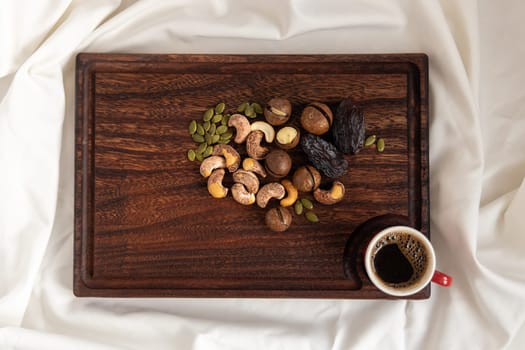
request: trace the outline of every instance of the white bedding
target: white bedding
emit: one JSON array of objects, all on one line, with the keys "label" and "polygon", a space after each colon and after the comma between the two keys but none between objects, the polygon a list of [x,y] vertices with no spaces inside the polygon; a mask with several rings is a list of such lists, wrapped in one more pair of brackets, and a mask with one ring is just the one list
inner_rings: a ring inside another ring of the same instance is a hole
[{"label": "white bedding", "polygon": [[[0,0],[0,327],[0,349],[9,349],[383,349],[503,349],[514,340],[525,320],[525,67],[525,2],[520,0],[498,1],[411,1],[405,0],[215,1],[22,0]],[[454,276],[454,285],[448,289],[434,287],[431,299],[424,301],[201,299],[115,299],[75,298],[72,293],[73,229],[74,58],[79,51],[142,53],[351,53],[426,52],[430,58],[431,122],[430,126],[431,224],[432,238],[437,251],[438,268]]]}]

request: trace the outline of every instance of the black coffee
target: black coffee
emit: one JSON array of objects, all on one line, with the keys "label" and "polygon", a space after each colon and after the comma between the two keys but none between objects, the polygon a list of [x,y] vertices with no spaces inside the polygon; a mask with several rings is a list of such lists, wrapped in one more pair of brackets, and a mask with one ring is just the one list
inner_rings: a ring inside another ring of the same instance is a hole
[{"label": "black coffee", "polygon": [[403,253],[396,244],[388,244],[380,249],[376,254],[374,261],[374,266],[377,273],[382,280],[389,283],[397,283],[408,282],[411,278],[414,272],[409,260],[405,257]]},{"label": "black coffee", "polygon": [[374,268],[378,277],[386,283],[395,288],[404,288],[409,287],[418,281],[424,274],[427,268],[428,262],[427,254],[425,246],[419,239],[407,232],[392,232],[384,237],[375,244],[374,250],[372,256]]}]

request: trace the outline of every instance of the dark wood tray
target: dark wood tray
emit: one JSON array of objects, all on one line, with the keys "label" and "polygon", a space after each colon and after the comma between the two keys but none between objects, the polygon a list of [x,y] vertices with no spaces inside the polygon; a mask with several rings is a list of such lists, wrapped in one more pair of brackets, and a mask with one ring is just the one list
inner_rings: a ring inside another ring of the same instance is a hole
[{"label": "dark wood tray", "polygon": [[[422,54],[362,55],[135,55],[82,53],[77,56],[76,77],[76,155],[74,291],[77,296],[128,297],[245,297],[386,298],[370,282],[364,273],[360,253],[369,230],[358,240],[354,230],[371,218],[373,228],[404,221],[429,235],[428,171],[428,57]],[[204,109],[221,101],[232,107],[246,100],[263,102],[276,95],[289,97],[297,107],[315,99],[334,105],[349,95],[365,109],[367,134],[377,134],[386,139],[386,151],[380,154],[372,147],[364,149],[356,156],[347,156],[351,170],[342,180],[347,188],[346,200],[334,206],[315,206],[322,223],[310,224],[302,217],[296,217],[291,228],[285,233],[268,232],[263,222],[265,210],[255,207],[243,207],[231,199],[213,200],[207,193],[205,180],[200,177],[197,163],[186,160],[186,151],[193,145],[186,132],[190,119],[200,118]],[[409,298],[428,298],[431,290],[428,285],[424,290]]]}]

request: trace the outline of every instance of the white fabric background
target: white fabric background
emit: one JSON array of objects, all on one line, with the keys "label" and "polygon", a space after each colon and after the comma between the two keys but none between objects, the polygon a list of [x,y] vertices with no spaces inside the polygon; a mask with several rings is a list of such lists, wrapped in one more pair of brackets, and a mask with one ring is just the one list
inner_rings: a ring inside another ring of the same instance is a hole
[{"label": "white fabric background", "polygon": [[[299,1],[215,1],[23,0],[0,0],[0,327],[0,349],[402,349],[500,349],[509,346],[525,321],[525,91],[525,43],[525,2],[520,0],[502,1],[407,0]],[[438,267],[456,278],[452,289],[434,288],[431,300],[420,302],[403,301],[200,299],[111,299],[75,298],[72,293],[73,225],[74,57],[79,51],[143,53],[343,53],[427,52],[430,58],[431,122],[430,136],[432,237],[438,254]]]}]

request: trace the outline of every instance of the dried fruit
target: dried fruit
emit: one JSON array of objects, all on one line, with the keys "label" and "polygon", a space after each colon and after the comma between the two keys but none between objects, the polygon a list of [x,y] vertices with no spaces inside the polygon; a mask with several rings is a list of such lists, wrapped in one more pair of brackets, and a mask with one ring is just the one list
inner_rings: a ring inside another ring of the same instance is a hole
[{"label": "dried fruit", "polygon": [[302,137],[301,144],[303,150],[312,164],[320,171],[330,178],[337,178],[347,173],[348,163],[344,158],[343,154],[340,153],[334,145],[317,136],[310,134],[308,134]]},{"label": "dried fruit", "polygon": [[332,129],[332,134],[335,146],[341,151],[346,154],[350,153],[354,154],[358,153],[363,146],[365,137],[365,121],[364,112],[352,102],[350,98],[342,100],[339,105],[336,112]]}]

